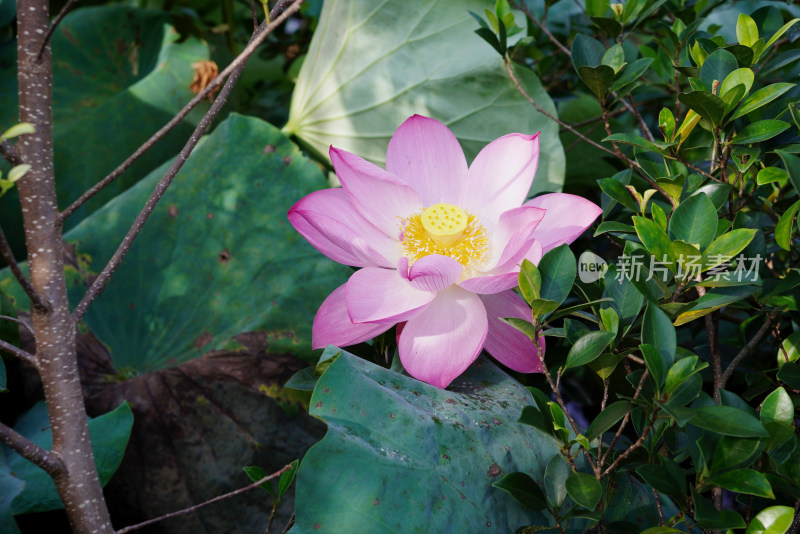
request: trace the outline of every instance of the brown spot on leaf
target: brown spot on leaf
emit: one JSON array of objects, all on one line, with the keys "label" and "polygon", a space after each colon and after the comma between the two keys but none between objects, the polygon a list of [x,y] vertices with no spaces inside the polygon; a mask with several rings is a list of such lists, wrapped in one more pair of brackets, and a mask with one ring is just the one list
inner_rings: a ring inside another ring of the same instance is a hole
[{"label": "brown spot on leaf", "polygon": [[374,506],[379,506],[380,502],[378,498],[375,498],[374,502],[373,503]]},{"label": "brown spot on leaf", "polygon": [[323,405],[324,404],[320,401],[318,402],[313,406],[316,408],[321,408]]},{"label": "brown spot on leaf", "polygon": [[172,204],[171,204],[168,209],[168,213],[171,218],[176,218],[179,213],[179,211],[176,205]]},{"label": "brown spot on leaf", "polygon": [[444,401],[448,404],[457,404],[457,401],[455,399],[449,398]]},{"label": "brown spot on leaf", "polygon": [[284,164],[288,166],[291,162],[291,157],[289,156],[285,156],[283,159]]},{"label": "brown spot on leaf", "polygon": [[319,523],[315,523],[313,526],[314,529],[316,530],[321,529],[322,525]]},{"label": "brown spot on leaf", "polygon": [[263,152],[265,154],[271,154],[275,152],[276,151],[276,147],[274,145],[270,144],[269,144],[264,147]]},{"label": "brown spot on leaf", "polygon": [[490,467],[487,472],[487,476],[491,478],[496,477],[500,475],[502,471],[500,467],[497,464],[493,463]]},{"label": "brown spot on leaf", "polygon": [[210,212],[208,212],[206,216],[208,220],[209,219],[210,220],[214,219],[214,214]]},{"label": "brown spot on leaf", "polygon": [[219,253],[218,258],[219,263],[223,265],[227,264],[230,261],[231,257],[230,252],[226,249],[225,249]]},{"label": "brown spot on leaf", "polygon": [[496,418],[492,418],[492,422],[496,425],[500,425],[503,423]]}]

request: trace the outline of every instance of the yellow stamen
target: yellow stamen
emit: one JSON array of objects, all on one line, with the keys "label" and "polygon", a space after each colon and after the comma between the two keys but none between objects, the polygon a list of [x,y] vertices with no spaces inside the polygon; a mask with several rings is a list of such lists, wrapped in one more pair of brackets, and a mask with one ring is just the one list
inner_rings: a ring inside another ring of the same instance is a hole
[{"label": "yellow stamen", "polygon": [[450,204],[440,203],[429,207],[421,213],[414,214],[403,220],[401,246],[410,264],[427,255],[436,254],[452,257],[466,267],[479,263],[485,258],[488,250],[488,234],[476,216],[472,215],[458,207]]}]

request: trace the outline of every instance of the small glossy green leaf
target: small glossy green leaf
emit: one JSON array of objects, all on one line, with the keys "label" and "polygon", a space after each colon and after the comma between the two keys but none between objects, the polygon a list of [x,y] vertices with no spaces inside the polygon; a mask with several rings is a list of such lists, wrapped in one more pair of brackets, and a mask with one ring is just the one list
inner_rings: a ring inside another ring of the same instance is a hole
[{"label": "small glossy green leaf", "polygon": [[[694,112],[698,114],[712,123],[716,127],[721,121],[725,111],[725,104],[723,100],[709,92],[696,90],[688,93],[680,93],[679,98],[680,102],[691,108]],[[688,114],[685,120],[689,119]]]},{"label": "small glossy green leaf", "polygon": [[617,133],[606,137],[601,141],[610,143],[614,142],[632,145],[649,151],[658,152],[663,152],[663,148],[660,146],[640,136],[632,134],[622,133]]},{"label": "small glossy green leaf", "polygon": [[585,473],[577,472],[572,472],[566,481],[566,490],[568,495],[579,505],[589,510],[594,510],[601,497],[602,489],[600,482],[593,476]]},{"label": "small glossy green leaf", "polygon": [[602,353],[615,336],[614,332],[593,331],[581,337],[570,349],[565,362],[564,369],[568,369],[584,365],[592,361]]},{"label": "small glossy green leaf", "polygon": [[654,256],[656,261],[663,263],[670,266],[674,263],[674,258],[671,247],[671,241],[665,231],[658,226],[658,224],[651,220],[643,217],[635,216],[633,219],[636,232],[642,243],[649,253]]},{"label": "small glossy green leaf", "polygon": [[567,494],[566,485],[566,481],[572,472],[568,463],[559,453],[550,460],[545,469],[544,478],[545,491],[547,500],[553,508],[558,508],[562,505]]},{"label": "small glossy green leaf", "polygon": [[800,157],[793,154],[788,151],[779,149],[774,151],[781,158],[788,173],[789,179],[797,193],[800,194]]},{"label": "small glossy green leaf", "polygon": [[680,313],[673,323],[676,327],[694,320],[735,302],[745,299],[757,291],[758,287],[747,285],[741,285],[740,281],[738,285],[734,285],[730,287],[724,287],[712,292],[710,291],[695,301],[695,306],[691,309],[685,312]]},{"label": "small glossy green leaf", "polygon": [[744,438],[729,436],[723,436],[718,442],[714,450],[711,467],[713,471],[721,471],[750,464],[764,448],[766,442],[758,438]]},{"label": "small glossy green leaf", "polygon": [[795,408],[790,397],[783,387],[779,387],[764,399],[761,407],[760,416],[760,421],[764,424],[775,422],[789,425],[793,424]]},{"label": "small glossy green leaf", "polygon": [[756,229],[743,228],[739,228],[724,234],[713,241],[702,254],[702,259],[703,269],[707,270],[719,265],[732,258],[746,247],[751,242],[757,231]]},{"label": "small glossy green leaf", "polygon": [[623,47],[618,43],[616,43],[605,52],[601,60],[601,64],[611,67],[616,75],[623,67],[626,64],[625,59],[625,53]]},{"label": "small glossy green leaf", "polygon": [[535,318],[548,314],[554,311],[559,307],[559,303],[551,300],[539,299],[535,299],[529,302],[532,310],[532,316]]},{"label": "small glossy green leaf", "polygon": [[603,191],[606,194],[615,201],[632,210],[637,211],[637,203],[623,184],[619,181],[613,178],[604,178],[597,181],[598,184]]},{"label": "small glossy green leaf", "polygon": [[604,380],[610,377],[620,362],[626,358],[626,354],[622,353],[616,353],[606,352],[602,354],[588,365],[600,378]]},{"label": "small glossy green leaf", "polygon": [[35,133],[35,126],[31,123],[25,122],[21,122],[16,124],[8,129],[0,135],[0,139],[11,139],[22,135]]},{"label": "small glossy green leaf", "polygon": [[742,102],[738,109],[730,119],[735,119],[745,115],[763,106],[776,99],[795,86],[797,84],[781,82],[772,84],[762,88],[756,91]]},{"label": "small glossy green leaf", "polygon": [[747,528],[745,534],[785,534],[789,529],[792,524],[794,516],[794,512],[793,508],[785,506],[772,506],[765,509],[758,513]]},{"label": "small glossy green leaf", "polygon": [[739,44],[750,47],[758,41],[759,37],[759,33],[758,28],[753,18],[748,15],[741,13],[738,17],[736,28],[736,33]]},{"label": "small glossy green leaf", "polygon": [[547,507],[547,503],[546,498],[542,490],[530,476],[521,472],[513,472],[508,474],[500,480],[491,485],[505,491],[509,494],[521,505],[534,510],[541,510]]},{"label": "small glossy green leaf", "polygon": [[758,185],[762,185],[778,181],[780,186],[788,180],[788,172],[784,169],[777,167],[768,167],[760,169],[758,172],[756,180]]},{"label": "small glossy green leaf", "polygon": [[692,488],[691,494],[695,508],[695,517],[700,527],[706,529],[720,529],[743,528],[747,525],[739,513],[731,510],[718,510],[702,496],[700,495]]},{"label": "small glossy green leaf", "polygon": [[521,266],[520,272],[518,276],[518,284],[523,297],[529,304],[534,300],[539,298],[541,286],[541,276],[539,270],[533,263],[526,259],[524,259]]},{"label": "small glossy green leaf", "polygon": [[278,485],[278,491],[277,498],[280,499],[284,495],[291,485],[294,480],[299,464],[299,460],[293,460],[290,465],[291,465],[290,469],[281,474],[279,478]]},{"label": "small glossy green leaf", "polygon": [[668,459],[660,455],[661,464],[652,463],[642,465],[635,470],[648,484],[658,491],[673,496],[678,496],[682,495],[685,487],[685,481],[673,476],[672,470],[667,468]]},{"label": "small glossy green leaf", "polygon": [[791,247],[791,237],[794,225],[793,224],[795,216],[800,208],[800,200],[791,205],[781,216],[775,228],[775,241],[780,247],[788,251]]},{"label": "small glossy green leaf", "polygon": [[578,67],[578,74],[582,80],[597,98],[602,100],[608,92],[614,80],[614,70],[610,67],[606,65],[599,65],[595,67],[584,66]]},{"label": "small glossy green leaf", "polygon": [[602,58],[606,51],[606,47],[599,41],[582,33],[578,33],[575,37],[571,45],[571,52],[572,62],[576,70],[583,66],[594,67],[601,64]]},{"label": "small glossy green leaf", "polygon": [[618,91],[639,79],[648,69],[653,62],[653,58],[640,58],[625,66],[621,72],[617,73],[617,77],[611,87],[611,91]]},{"label": "small glossy green leaf", "polygon": [[7,179],[13,183],[20,179],[31,169],[31,165],[27,164],[21,164],[13,167],[8,173]]},{"label": "small glossy green leaf", "polygon": [[523,410],[518,422],[535,428],[549,435],[554,435],[553,421],[548,410],[544,413],[535,407],[531,406],[525,406]]},{"label": "small glossy green leaf", "polygon": [[669,227],[669,234],[672,239],[699,246],[701,250],[707,247],[713,240],[716,234],[717,216],[717,211],[713,203],[707,195],[701,193],[692,196],[683,201],[675,210],[670,220]]},{"label": "small glossy green leaf", "polygon": [[536,329],[533,324],[529,321],[515,317],[502,318],[501,316],[500,320],[505,323],[508,324],[529,337],[533,341],[536,335]]},{"label": "small glossy green leaf", "polygon": [[674,362],[677,345],[677,337],[675,328],[668,316],[653,302],[649,302],[645,311],[642,322],[642,342],[656,347],[661,355],[666,368],[671,368]]},{"label": "small glossy green leaf", "polygon": [[596,16],[591,17],[592,22],[615,41],[622,31],[622,25],[612,18]]},{"label": "small glossy green leaf", "polygon": [[692,409],[693,415],[690,422],[694,425],[704,429],[724,435],[743,437],[769,437],[768,433],[755,417],[740,409],[729,406],[723,406],[713,405]]},{"label": "small glossy green leaf", "polygon": [[664,136],[666,142],[671,142],[675,132],[676,122],[671,109],[664,107],[659,114],[659,119],[658,126]]},{"label": "small glossy green leaf", "polygon": [[784,339],[777,352],[777,363],[779,367],[783,366],[786,363],[793,362],[800,359],[800,331],[794,332]]},{"label": "small glossy green leaf", "polygon": [[646,344],[641,344],[639,347],[644,359],[645,364],[657,387],[657,388],[661,388],[664,384],[666,373],[664,362],[660,353],[657,348],[652,345]]},{"label": "small glossy green leaf", "polygon": [[[269,475],[265,470],[260,467],[256,466],[248,466],[243,468],[243,470],[254,483],[261,480]],[[267,480],[258,486],[268,492],[271,496],[275,496],[272,480]]]},{"label": "small glossy green leaf", "polygon": [[721,474],[713,476],[707,483],[708,485],[719,486],[730,491],[772,499],[776,498],[766,477],[761,473],[752,469],[746,468],[741,468],[725,472]]},{"label": "small glossy green leaf", "polygon": [[577,274],[577,264],[574,254],[565,243],[545,253],[539,263],[538,268],[541,275],[542,282],[540,294],[540,298],[557,302],[559,305],[564,302],[571,290]]},{"label": "small glossy green leaf", "polygon": [[[718,94],[724,99],[726,94],[737,86],[739,85],[743,85],[745,89],[742,96],[746,95],[750,90],[754,81],[754,74],[752,70],[748,68],[740,68],[731,72],[723,81],[719,88]],[[740,96],[736,101],[737,104],[741,98]]]},{"label": "small glossy green leaf", "polygon": [[631,324],[641,311],[645,298],[636,288],[626,276],[617,277],[616,266],[611,266],[605,278],[605,285],[603,296],[612,300],[609,306],[614,308],[617,312],[620,318],[621,324]]},{"label": "small glossy green leaf", "polygon": [[609,405],[601,412],[596,416],[589,426],[585,434],[586,438],[591,441],[599,437],[624,417],[632,411],[633,405],[629,402],[625,400],[620,400]]},{"label": "small glossy green leaf", "polygon": [[[773,34],[763,47],[762,52],[767,50],[785,33],[795,24],[800,21],[800,18],[795,18],[785,24]],[[761,54],[758,54],[754,59],[753,63],[756,63],[760,57]]]},{"label": "small glossy green leaf", "polygon": [[671,393],[691,376],[708,366],[704,361],[697,365],[698,356],[690,356],[678,360],[671,366],[666,375],[664,391],[668,395]]},{"label": "small glossy green leaf", "polygon": [[734,145],[761,142],[772,138],[787,130],[791,124],[780,120],[766,119],[749,124],[737,133],[729,143]]},{"label": "small glossy green leaf", "polygon": [[728,75],[739,67],[736,57],[730,52],[720,48],[710,54],[703,63],[700,73],[700,79],[708,88],[712,88],[715,81],[721,83]]},{"label": "small glossy green leaf", "polygon": [[586,10],[587,15],[591,17],[602,17],[608,12],[609,8],[610,0],[587,0],[585,4]]}]

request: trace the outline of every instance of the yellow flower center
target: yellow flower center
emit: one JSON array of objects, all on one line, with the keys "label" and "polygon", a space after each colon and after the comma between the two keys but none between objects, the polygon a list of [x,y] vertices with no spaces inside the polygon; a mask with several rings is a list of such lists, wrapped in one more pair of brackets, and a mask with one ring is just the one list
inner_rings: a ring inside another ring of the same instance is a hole
[{"label": "yellow flower center", "polygon": [[439,203],[429,207],[420,213],[415,214],[402,221],[402,233],[401,246],[410,264],[427,255],[436,254],[452,257],[466,267],[479,263],[485,258],[488,250],[488,236],[486,230],[477,217],[451,204]]}]

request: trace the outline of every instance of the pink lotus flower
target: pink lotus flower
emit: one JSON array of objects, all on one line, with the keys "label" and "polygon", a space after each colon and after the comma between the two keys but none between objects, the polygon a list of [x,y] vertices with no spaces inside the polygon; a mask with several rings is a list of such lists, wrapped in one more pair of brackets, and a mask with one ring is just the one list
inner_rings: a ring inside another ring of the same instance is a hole
[{"label": "pink lotus flower", "polygon": [[441,122],[415,115],[399,126],[388,146],[386,171],[355,155],[332,147],[329,153],[342,188],[317,191],[297,202],[288,213],[289,221],[316,249],[335,261],[360,268],[324,301],[313,322],[313,347],[345,346],[368,340],[400,323],[398,342],[400,360],[408,374],[443,389],[475,360],[483,348],[510,369],[527,373],[542,371],[535,346],[526,336],[499,320],[504,317],[531,318],[531,310],[514,291],[523,258],[536,263],[550,248],[575,240],[602,211],[593,203],[577,196],[557,193],[543,195],[525,203],[537,167],[539,151],[538,135],[508,134],[485,146],[470,167],[456,138]]}]

